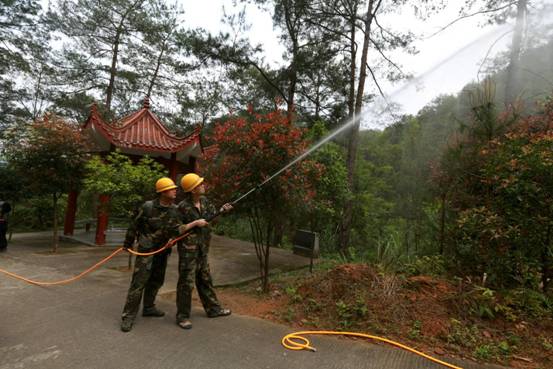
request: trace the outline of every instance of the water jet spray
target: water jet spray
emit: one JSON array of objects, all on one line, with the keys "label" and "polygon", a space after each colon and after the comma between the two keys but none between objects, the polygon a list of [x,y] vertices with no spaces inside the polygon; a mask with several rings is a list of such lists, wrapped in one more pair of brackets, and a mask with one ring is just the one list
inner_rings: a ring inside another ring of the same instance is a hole
[{"label": "water jet spray", "polygon": [[[372,101],[370,106],[357,115],[354,115],[351,119],[319,141],[312,146],[306,151],[297,157],[263,181],[235,199],[229,204],[235,205],[255,192],[262,189],[268,183],[283,172],[308,156],[332,139],[343,132],[356,123],[370,114],[375,118],[380,117],[386,112],[392,112],[393,99],[413,86],[417,86],[434,71],[439,69],[440,67],[454,59],[471,47],[487,39],[490,39],[499,34],[505,33],[506,29],[510,32],[512,25],[505,25],[486,33],[475,40],[465,45],[446,57],[441,61],[422,73],[411,79],[397,88],[389,95],[383,94]],[[216,214],[207,221],[209,221],[217,217],[220,214]],[[490,52],[489,49],[486,58]]]}]

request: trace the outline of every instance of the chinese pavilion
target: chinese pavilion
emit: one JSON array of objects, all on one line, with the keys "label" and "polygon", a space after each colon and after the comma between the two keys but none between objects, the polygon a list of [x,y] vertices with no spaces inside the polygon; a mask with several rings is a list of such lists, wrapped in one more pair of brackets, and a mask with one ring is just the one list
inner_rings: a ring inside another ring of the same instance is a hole
[{"label": "chinese pavilion", "polygon": [[[97,110],[96,105],[92,106],[89,116],[83,126],[83,131],[90,136],[94,144],[93,152],[104,156],[116,149],[130,157],[133,161],[137,161],[143,156],[147,155],[163,165],[169,172],[170,177],[176,181],[178,176],[185,173],[197,171],[197,159],[202,155],[202,149],[200,137],[201,126],[196,127],[192,133],[185,137],[178,137],[170,133],[150,109],[149,99],[145,97],[143,108],[111,124],[104,121]],[[96,245],[104,245],[106,238],[105,234],[108,224],[108,215],[105,204],[109,202],[109,195],[100,195],[100,205],[98,209],[97,223],[95,241]],[[74,229],[78,194],[75,190],[69,193],[64,226],[64,235],[73,235]]]}]

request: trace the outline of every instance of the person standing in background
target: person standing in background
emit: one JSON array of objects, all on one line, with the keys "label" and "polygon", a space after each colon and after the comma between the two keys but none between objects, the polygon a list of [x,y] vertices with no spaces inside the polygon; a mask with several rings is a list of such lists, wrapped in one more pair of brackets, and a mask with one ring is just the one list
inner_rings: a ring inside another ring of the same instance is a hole
[{"label": "person standing in background", "polygon": [[11,205],[6,201],[0,201],[0,252],[4,252],[7,251],[7,245],[8,247],[6,235],[8,230],[8,218],[11,211]]}]

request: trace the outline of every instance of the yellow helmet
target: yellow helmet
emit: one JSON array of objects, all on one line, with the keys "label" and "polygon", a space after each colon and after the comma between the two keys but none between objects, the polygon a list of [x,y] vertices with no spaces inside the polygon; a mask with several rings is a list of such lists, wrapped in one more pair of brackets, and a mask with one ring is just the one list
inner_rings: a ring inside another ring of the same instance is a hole
[{"label": "yellow helmet", "polygon": [[184,191],[185,192],[189,192],[191,191],[198,186],[204,181],[204,178],[194,173],[191,173],[184,175],[181,180],[181,185]]},{"label": "yellow helmet", "polygon": [[158,179],[155,186],[156,188],[156,192],[159,193],[169,190],[177,188],[173,180],[167,177],[163,177],[159,179]]}]

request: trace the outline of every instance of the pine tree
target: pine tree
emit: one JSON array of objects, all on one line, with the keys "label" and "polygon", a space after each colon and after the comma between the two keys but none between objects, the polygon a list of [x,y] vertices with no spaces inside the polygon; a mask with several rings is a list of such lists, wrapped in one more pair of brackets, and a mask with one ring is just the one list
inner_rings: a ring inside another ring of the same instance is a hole
[{"label": "pine tree", "polygon": [[3,0],[0,9],[0,64],[0,128],[0,132],[4,132],[5,128],[21,120],[32,120],[41,114],[47,104],[46,100],[47,92],[45,86],[51,71],[49,67],[48,33],[43,31],[40,19],[41,9],[39,2],[32,0]]}]

